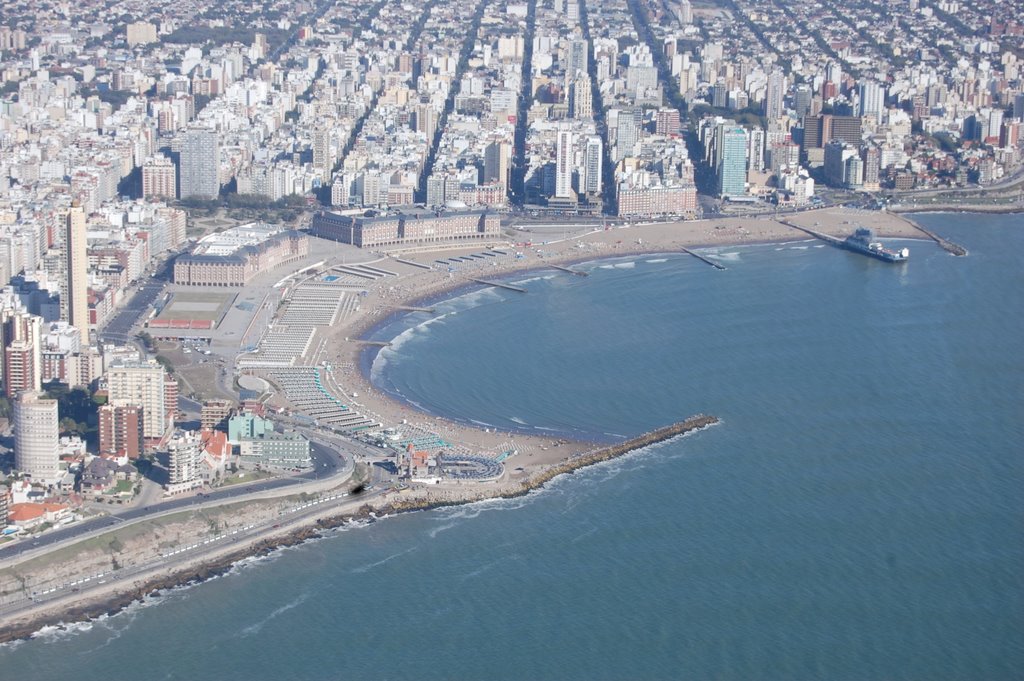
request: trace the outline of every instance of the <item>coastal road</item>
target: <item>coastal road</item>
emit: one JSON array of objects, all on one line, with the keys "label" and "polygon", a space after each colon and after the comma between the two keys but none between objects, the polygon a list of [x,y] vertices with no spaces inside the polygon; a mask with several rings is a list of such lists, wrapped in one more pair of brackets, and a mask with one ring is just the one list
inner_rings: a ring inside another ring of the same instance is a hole
[{"label": "coastal road", "polygon": [[312,469],[302,474],[259,481],[248,485],[239,484],[228,487],[166,500],[157,504],[135,508],[112,508],[109,515],[100,516],[45,533],[37,538],[23,539],[0,547],[0,562],[29,552],[76,541],[91,533],[97,533],[111,529],[123,523],[144,520],[175,512],[261,498],[268,491],[282,490],[336,477],[340,480],[351,474],[354,464],[351,456],[345,457],[338,445],[315,440],[311,444],[311,452],[314,464]]},{"label": "coastal road", "polygon": [[376,490],[359,494],[342,494],[300,504],[275,518],[260,524],[253,524],[216,537],[209,537],[143,564],[99,574],[83,574],[76,580],[0,606],[0,617],[9,619],[45,605],[53,605],[61,602],[76,603],[93,591],[115,582],[124,584],[134,577],[152,575],[155,570],[170,572],[192,562],[221,555],[224,551],[239,548],[265,538],[270,533],[285,533],[302,526],[317,518],[354,511],[364,504],[383,495],[387,490]]}]

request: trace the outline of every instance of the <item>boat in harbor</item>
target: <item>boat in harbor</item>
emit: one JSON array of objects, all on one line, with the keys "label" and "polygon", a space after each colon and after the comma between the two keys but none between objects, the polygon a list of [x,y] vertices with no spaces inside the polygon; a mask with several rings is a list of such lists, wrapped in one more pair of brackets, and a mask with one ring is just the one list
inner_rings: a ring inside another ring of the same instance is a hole
[{"label": "boat in harbor", "polygon": [[906,262],[909,258],[909,249],[905,248],[894,250],[886,248],[879,242],[875,240],[874,234],[870,228],[859,227],[854,234],[846,238],[842,244],[846,249],[867,255],[888,262]]}]

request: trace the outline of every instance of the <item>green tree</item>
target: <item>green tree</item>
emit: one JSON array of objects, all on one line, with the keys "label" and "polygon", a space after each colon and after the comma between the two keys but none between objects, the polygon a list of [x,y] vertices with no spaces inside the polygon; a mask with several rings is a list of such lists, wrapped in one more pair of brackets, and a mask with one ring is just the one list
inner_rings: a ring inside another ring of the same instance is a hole
[{"label": "green tree", "polygon": [[155,359],[169,374],[174,374],[174,367],[172,362],[166,357],[162,355],[157,355]]},{"label": "green tree", "polygon": [[55,382],[44,385],[45,394],[52,399],[57,400],[61,432],[80,435],[88,445],[95,446],[98,439],[98,407],[106,398],[95,399],[87,390],[80,388],[71,389],[68,385]]}]

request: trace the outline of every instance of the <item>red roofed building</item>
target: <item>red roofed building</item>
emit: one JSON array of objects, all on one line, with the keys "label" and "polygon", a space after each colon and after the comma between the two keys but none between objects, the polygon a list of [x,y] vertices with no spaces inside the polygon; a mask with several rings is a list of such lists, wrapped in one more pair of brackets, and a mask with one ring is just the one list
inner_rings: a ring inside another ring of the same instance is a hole
[{"label": "red roofed building", "polygon": [[220,430],[205,428],[200,431],[201,450],[199,465],[199,474],[206,484],[211,484],[216,480],[225,476],[228,466],[232,459],[233,448],[229,442],[227,433]]},{"label": "red roofed building", "polygon": [[8,522],[24,529],[31,528],[46,522],[54,523],[68,516],[69,510],[67,505],[52,503],[19,503],[8,506]]}]

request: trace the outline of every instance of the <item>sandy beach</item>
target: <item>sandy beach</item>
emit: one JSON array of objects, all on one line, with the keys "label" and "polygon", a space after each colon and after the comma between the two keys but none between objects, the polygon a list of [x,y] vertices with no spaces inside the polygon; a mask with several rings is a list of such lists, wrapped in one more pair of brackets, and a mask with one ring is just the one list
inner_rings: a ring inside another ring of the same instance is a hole
[{"label": "sandy beach", "polygon": [[[361,368],[361,355],[367,348],[360,342],[374,327],[402,313],[400,307],[426,306],[463,287],[478,286],[471,279],[506,278],[557,265],[567,265],[601,258],[680,251],[684,248],[719,247],[806,240],[812,237],[768,217],[659,223],[595,230],[575,236],[547,238],[526,230],[517,234],[522,239],[501,248],[521,254],[521,258],[487,259],[450,273],[437,269],[428,270],[400,264],[395,258],[430,265],[439,260],[483,250],[479,243],[418,253],[369,254],[365,261],[402,273],[400,277],[383,279],[370,286],[359,310],[330,329],[320,357],[308,358],[307,364],[331,363],[333,379],[342,396],[358,395],[359,410],[386,424],[436,433],[452,443],[474,451],[495,453],[512,445],[521,454],[514,461],[528,470],[560,461],[583,444],[518,432],[484,430],[420,412],[373,387]],[[929,239],[913,222],[902,216],[882,212],[841,209],[826,209],[785,215],[786,221],[830,235],[844,237],[860,226],[871,227],[879,237]]]},{"label": "sandy beach", "polygon": [[[478,259],[452,272],[403,264],[398,259],[430,265],[435,260],[485,250],[480,243],[416,253],[366,253],[362,263],[373,263],[397,274],[368,283],[357,310],[321,333],[304,365],[331,364],[326,387],[381,423],[413,433],[434,433],[462,450],[494,454],[516,450],[501,479],[494,483],[415,485],[403,492],[380,493],[362,502],[333,503],[287,523],[274,520],[280,508],[267,504],[265,525],[248,542],[165,562],[128,580],[107,582],[0,619],[0,641],[23,637],[42,625],[86,619],[120,609],[151,591],[203,579],[244,558],[317,536],[316,530],[371,512],[397,512],[521,494],[545,483],[551,477],[623,452],[620,444],[608,447],[522,433],[474,428],[417,411],[373,387],[360,368],[360,357],[366,346],[357,341],[377,325],[402,313],[400,306],[412,306],[447,296],[463,286],[478,286],[472,278],[493,279],[549,267],[609,257],[674,252],[682,248],[715,247],[808,240],[810,236],[765,216],[617,227],[555,237],[537,231],[519,231],[514,240],[500,247],[508,256]],[[795,224],[836,236],[846,236],[862,225],[870,227],[882,238],[928,238],[907,218],[887,213],[829,209],[784,216]],[[138,550],[141,559],[156,550],[145,545],[152,537],[127,538],[113,530],[106,536],[124,537],[125,551]],[[74,574],[82,556],[69,555],[61,564],[50,566],[55,582],[63,578],[58,573]],[[165,533],[187,533],[187,525],[164,528]],[[273,396],[272,402],[287,407],[283,394]],[[225,518],[224,527],[231,527],[236,518]]]}]

